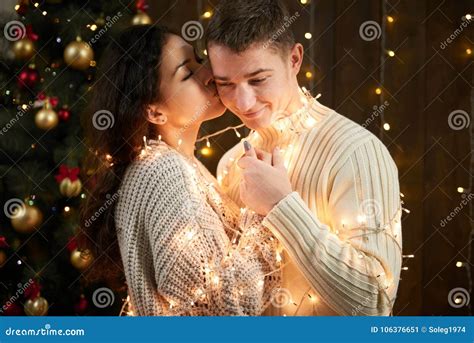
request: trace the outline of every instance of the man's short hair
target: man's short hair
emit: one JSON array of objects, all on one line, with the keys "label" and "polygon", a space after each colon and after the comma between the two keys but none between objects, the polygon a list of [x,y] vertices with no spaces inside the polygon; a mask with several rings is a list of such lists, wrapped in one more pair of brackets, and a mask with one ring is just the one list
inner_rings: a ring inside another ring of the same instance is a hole
[{"label": "man's short hair", "polygon": [[215,9],[215,12],[209,24],[207,31],[206,40],[208,45],[213,43],[224,46],[237,53],[243,52],[248,48],[255,43],[261,43],[263,47],[272,48],[282,53],[283,57],[294,46],[295,40],[293,33],[290,27],[299,16],[298,12],[290,16],[288,10],[281,0],[221,0]]}]

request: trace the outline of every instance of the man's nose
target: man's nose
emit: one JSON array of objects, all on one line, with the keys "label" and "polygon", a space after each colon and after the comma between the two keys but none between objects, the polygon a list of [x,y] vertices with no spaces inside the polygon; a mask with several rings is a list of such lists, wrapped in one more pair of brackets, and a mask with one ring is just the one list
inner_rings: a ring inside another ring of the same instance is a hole
[{"label": "man's nose", "polygon": [[256,101],[254,92],[246,87],[245,86],[241,87],[238,87],[235,92],[234,97],[235,95],[234,102],[237,111],[241,113],[246,113],[250,111],[254,106]]}]

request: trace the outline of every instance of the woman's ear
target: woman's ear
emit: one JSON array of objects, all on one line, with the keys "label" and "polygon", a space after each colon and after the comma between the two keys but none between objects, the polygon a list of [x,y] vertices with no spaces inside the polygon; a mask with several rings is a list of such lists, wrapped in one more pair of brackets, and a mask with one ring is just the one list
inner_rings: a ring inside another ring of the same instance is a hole
[{"label": "woman's ear", "polygon": [[146,117],[148,121],[154,124],[160,125],[164,125],[167,121],[167,116],[165,115],[160,111],[158,106],[154,105],[149,105],[147,108],[146,113]]},{"label": "woman's ear", "polygon": [[293,47],[290,54],[290,64],[291,68],[295,74],[296,76],[299,72],[303,61],[304,54],[304,50],[302,44],[298,43],[296,43]]}]

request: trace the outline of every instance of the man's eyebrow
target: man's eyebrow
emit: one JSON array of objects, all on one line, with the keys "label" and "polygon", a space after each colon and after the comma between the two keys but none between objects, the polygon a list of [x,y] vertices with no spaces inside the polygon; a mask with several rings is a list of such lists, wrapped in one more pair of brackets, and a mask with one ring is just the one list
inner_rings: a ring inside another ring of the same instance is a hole
[{"label": "man's eyebrow", "polygon": [[[247,78],[249,78],[257,75],[260,73],[264,72],[273,71],[273,69],[267,69],[261,68],[253,72],[247,74],[242,77]],[[214,74],[214,79],[223,81],[227,81],[230,79],[227,77],[215,75]]]},{"label": "man's eyebrow", "polygon": [[176,67],[174,72],[173,75],[175,75],[179,69],[188,63],[191,62],[191,59],[187,59],[181,63]]}]

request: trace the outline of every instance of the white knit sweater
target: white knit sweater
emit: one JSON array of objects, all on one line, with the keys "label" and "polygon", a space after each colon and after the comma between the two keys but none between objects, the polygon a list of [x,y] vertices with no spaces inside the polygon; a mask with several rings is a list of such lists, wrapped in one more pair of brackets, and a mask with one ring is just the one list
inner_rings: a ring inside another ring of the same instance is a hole
[{"label": "white knit sweater", "polygon": [[[286,292],[286,302],[268,310],[265,314],[280,315],[390,315],[396,296],[402,263],[401,208],[397,167],[382,142],[367,130],[311,98],[308,107],[280,120],[275,121],[271,127],[252,134],[247,138],[252,145],[271,152],[276,145],[284,150],[284,155],[294,192],[281,201],[265,218],[264,224],[269,227],[285,248],[282,286]],[[244,151],[240,143],[223,157],[218,166],[218,180],[231,198],[242,206],[239,198],[240,168],[235,164]]]},{"label": "white knit sweater", "polygon": [[115,210],[115,219],[119,244],[127,281],[131,308],[135,315],[259,315],[270,303],[280,282],[280,267],[276,257],[278,243],[269,230],[261,225],[261,218],[245,210],[242,216],[239,208],[226,196],[219,192],[215,178],[197,161],[190,161],[166,145],[155,141],[151,143],[144,156],[128,167],[119,190],[119,198]]}]

